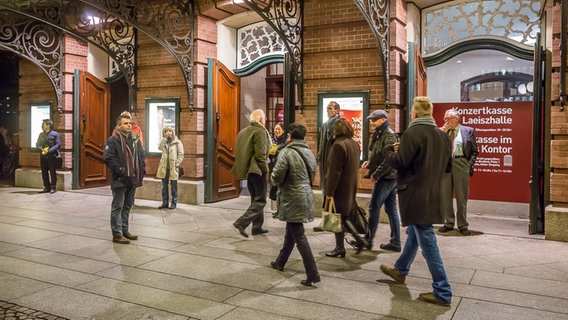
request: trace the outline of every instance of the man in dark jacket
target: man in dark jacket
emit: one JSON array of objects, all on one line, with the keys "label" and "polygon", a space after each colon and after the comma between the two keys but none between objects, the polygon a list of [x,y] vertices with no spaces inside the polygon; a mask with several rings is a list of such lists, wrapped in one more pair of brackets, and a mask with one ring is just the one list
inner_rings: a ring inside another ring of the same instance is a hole
[{"label": "man in dark jacket", "polygon": [[57,177],[56,168],[56,157],[59,153],[60,144],[60,137],[58,133],[52,129],[53,125],[53,121],[49,119],[44,119],[42,123],[42,131],[39,135],[36,143],[36,147],[41,150],[40,163],[44,188],[40,193],[48,193],[52,194],[56,192]]},{"label": "man in dark jacket", "polygon": [[376,110],[367,117],[374,132],[369,149],[369,160],[363,163],[362,168],[368,169],[368,177],[375,181],[369,205],[369,225],[370,231],[369,246],[372,247],[372,242],[374,238],[378,227],[380,214],[380,208],[385,204],[385,212],[387,213],[391,230],[389,243],[379,245],[381,249],[401,252],[400,231],[400,223],[397,211],[396,194],[396,180],[397,176],[396,171],[387,165],[382,165],[384,160],[383,151],[384,147],[391,145],[397,142],[397,138],[388,121],[388,114],[383,110]]},{"label": "man in dark jacket", "polygon": [[398,171],[398,191],[402,225],[408,226],[407,231],[408,236],[403,250],[393,267],[384,265],[380,266],[381,271],[400,283],[404,284],[419,247],[426,261],[433,280],[433,291],[419,294],[419,300],[444,306],[450,306],[452,295],[452,291],[437,244],[434,230],[432,225],[443,222],[443,217],[439,202],[442,180],[451,168],[451,141],[447,134],[438,129],[432,115],[433,107],[428,97],[415,97],[412,109],[412,121],[407,129],[402,135],[400,143],[386,149],[385,154],[386,161]]},{"label": "man in dark jacket", "polygon": [[131,208],[133,205],[136,188],[142,185],[142,181],[146,171],[145,162],[145,153],[138,135],[132,131],[132,121],[130,116],[126,114],[121,114],[117,119],[117,130],[107,139],[103,155],[103,159],[106,165],[110,168],[111,174],[111,188],[113,196],[111,207],[111,216],[110,220],[113,237],[113,242],[124,244],[128,244],[131,240],[137,240],[138,236],[134,235],[129,232],[129,216]]},{"label": "man in dark jacket", "polygon": [[[471,234],[467,220],[467,204],[469,192],[469,181],[474,171],[473,169],[478,153],[474,128],[459,124],[459,112],[455,109],[450,109],[445,112],[444,120],[445,122],[441,130],[449,135],[453,144],[452,149],[452,170],[450,175],[447,175],[442,184],[442,195],[443,211],[445,220],[443,226],[439,228],[439,232],[447,232],[452,230],[457,219],[457,226],[461,234],[467,236]],[[456,196],[457,211],[454,215],[453,198],[454,191]]]},{"label": "man in dark jacket", "polygon": [[271,144],[271,140],[268,131],[264,126],[265,122],[265,116],[264,111],[260,109],[255,109],[250,116],[250,124],[238,133],[236,141],[236,157],[231,172],[237,180],[247,180],[247,187],[251,197],[251,203],[244,214],[235,221],[233,225],[243,237],[249,237],[245,230],[252,222],[252,234],[257,235],[269,232],[262,228],[264,220],[264,208],[266,204],[266,178],[269,170],[268,165],[268,157]]}]

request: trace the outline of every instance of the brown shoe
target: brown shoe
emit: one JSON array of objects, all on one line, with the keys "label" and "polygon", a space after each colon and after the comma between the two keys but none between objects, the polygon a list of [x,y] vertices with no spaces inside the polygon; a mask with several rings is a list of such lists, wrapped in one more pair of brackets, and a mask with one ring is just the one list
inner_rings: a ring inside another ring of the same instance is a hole
[{"label": "brown shoe", "polygon": [[396,268],[387,266],[387,265],[382,264],[380,267],[380,270],[385,274],[389,276],[396,281],[402,284],[405,284],[405,276],[402,275]]},{"label": "brown shoe", "polygon": [[128,239],[123,236],[118,236],[120,237],[113,237],[113,240],[111,240],[115,243],[124,244],[128,244],[131,242]]},{"label": "brown shoe", "polygon": [[123,237],[128,239],[129,240],[138,240],[138,236],[136,235],[134,235],[128,232],[123,232]]},{"label": "brown shoe", "polygon": [[434,304],[446,307],[450,307],[451,306],[450,303],[448,303],[444,302],[436,297],[432,292],[427,292],[429,293],[420,293],[418,299],[425,302]]}]

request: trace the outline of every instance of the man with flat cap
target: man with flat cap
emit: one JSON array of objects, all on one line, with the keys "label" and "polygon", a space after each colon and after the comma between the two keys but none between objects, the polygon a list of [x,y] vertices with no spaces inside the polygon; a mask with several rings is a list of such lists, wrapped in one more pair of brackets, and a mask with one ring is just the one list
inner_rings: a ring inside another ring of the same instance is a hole
[{"label": "man with flat cap", "polygon": [[378,227],[381,206],[385,205],[385,211],[388,217],[391,231],[389,243],[381,244],[380,249],[398,252],[401,252],[400,231],[400,223],[397,211],[396,195],[397,173],[395,169],[383,162],[384,159],[383,150],[385,146],[391,146],[397,142],[397,136],[391,128],[388,119],[388,113],[383,110],[376,110],[367,117],[371,127],[374,131],[371,142],[369,147],[368,160],[362,164],[362,168],[367,169],[369,174],[366,177],[374,180],[374,185],[368,209],[369,215],[370,238],[368,240],[371,247]]}]

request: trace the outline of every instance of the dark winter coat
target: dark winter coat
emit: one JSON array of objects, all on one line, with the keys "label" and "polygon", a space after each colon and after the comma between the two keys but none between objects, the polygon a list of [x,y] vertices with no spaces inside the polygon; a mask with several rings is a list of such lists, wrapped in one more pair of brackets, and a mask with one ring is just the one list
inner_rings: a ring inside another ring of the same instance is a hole
[{"label": "dark winter coat", "polygon": [[327,172],[324,191],[325,190],[326,196],[333,196],[337,211],[346,217],[355,213],[357,208],[356,197],[358,178],[358,172],[360,164],[360,153],[359,144],[350,138],[345,137],[341,137],[335,140],[329,151],[327,162]]},{"label": "dark winter coat", "polygon": [[137,168],[136,177],[129,177],[125,175],[127,164],[121,146],[120,138],[118,136],[119,132],[116,132],[107,139],[103,153],[103,159],[105,163],[109,168],[111,172],[111,189],[122,187],[135,186],[141,186],[146,171],[145,160],[145,153],[139,138],[138,134],[131,132],[130,147],[132,151],[134,159]]},{"label": "dark winter coat", "polygon": [[[444,175],[449,174],[447,170],[451,167],[451,141],[448,135],[437,128],[434,121],[431,117],[423,117],[415,119],[401,137],[398,151],[394,153],[394,148],[390,146],[386,148],[385,153],[386,158],[390,165],[397,169],[398,173],[397,188],[398,192],[402,226],[415,225],[428,225],[444,223],[444,219],[441,208],[440,199],[441,182]],[[423,120],[432,119],[427,122]]]},{"label": "dark winter coat", "polygon": [[59,153],[59,149],[61,144],[60,139],[58,132],[51,130],[47,133],[43,131],[40,133],[36,142],[36,147],[40,149],[48,148],[47,152],[46,157],[55,157]]},{"label": "dark winter coat", "polygon": [[278,186],[278,211],[280,220],[293,223],[299,223],[313,220],[313,192],[311,186],[311,181],[315,175],[316,165],[316,161],[315,157],[304,140],[292,140],[287,146],[280,150],[277,160],[271,174],[271,183]]},{"label": "dark winter coat", "polygon": [[372,137],[369,155],[369,162],[367,167],[368,171],[368,176],[372,177],[376,180],[382,179],[389,180],[396,179],[397,177],[396,170],[389,166],[380,166],[383,162],[384,158],[383,151],[384,147],[388,145],[392,145],[397,142],[397,137],[393,130],[390,127],[388,121],[385,121],[380,127],[376,128]]},{"label": "dark winter coat", "polygon": [[241,130],[238,134],[236,140],[236,156],[235,161],[231,170],[232,175],[238,180],[246,180],[249,173],[254,173],[262,176],[268,173],[268,157],[271,144],[271,140],[268,132],[262,124],[255,122],[251,122],[250,125]]}]

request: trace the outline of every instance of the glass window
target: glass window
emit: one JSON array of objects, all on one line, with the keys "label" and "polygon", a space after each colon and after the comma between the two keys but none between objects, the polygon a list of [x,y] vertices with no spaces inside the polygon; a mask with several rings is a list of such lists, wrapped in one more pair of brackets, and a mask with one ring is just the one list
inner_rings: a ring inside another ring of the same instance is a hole
[{"label": "glass window", "polygon": [[30,147],[35,148],[37,140],[39,135],[42,131],[42,123],[44,119],[51,119],[51,103],[43,103],[36,105],[32,105],[30,108]]},{"label": "glass window", "polygon": [[[367,152],[362,152],[367,149],[368,144],[369,126],[368,121],[365,120],[369,112],[369,91],[353,91],[351,92],[322,92],[318,93],[318,129],[321,130],[321,125],[328,120],[327,111],[327,107],[330,102],[334,101],[338,103],[340,107],[340,117],[349,120],[354,130],[354,135],[353,139],[359,144],[361,152],[361,159],[363,160],[367,159]],[[319,144],[320,132],[318,131],[318,146]]]},{"label": "glass window", "polygon": [[146,99],[147,125],[146,124],[147,131],[146,142],[146,151],[151,154],[154,153],[161,153],[158,147],[162,139],[162,129],[167,126],[171,127],[176,134],[179,135],[179,112],[180,98],[165,98],[163,99]]}]

